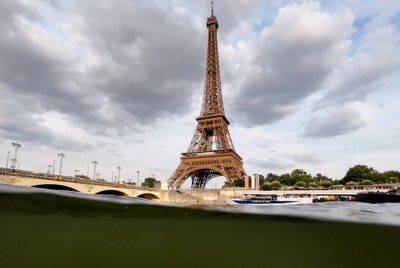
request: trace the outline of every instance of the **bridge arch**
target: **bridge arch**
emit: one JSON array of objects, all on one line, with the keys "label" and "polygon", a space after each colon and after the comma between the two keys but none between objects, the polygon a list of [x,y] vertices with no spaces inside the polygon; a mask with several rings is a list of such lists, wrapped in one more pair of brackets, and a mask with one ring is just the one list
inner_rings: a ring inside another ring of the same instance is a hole
[{"label": "bridge arch", "polygon": [[121,191],[115,190],[105,190],[95,193],[97,195],[108,195],[123,196],[128,196],[127,194]]},{"label": "bridge arch", "polygon": [[31,187],[39,188],[43,189],[58,190],[64,190],[68,191],[79,192],[79,191],[71,187],[63,185],[57,184],[39,184],[37,185],[32,185]]},{"label": "bridge arch", "polygon": [[143,193],[137,196],[138,197],[143,198],[154,201],[159,201],[161,200],[160,197],[152,193]]}]

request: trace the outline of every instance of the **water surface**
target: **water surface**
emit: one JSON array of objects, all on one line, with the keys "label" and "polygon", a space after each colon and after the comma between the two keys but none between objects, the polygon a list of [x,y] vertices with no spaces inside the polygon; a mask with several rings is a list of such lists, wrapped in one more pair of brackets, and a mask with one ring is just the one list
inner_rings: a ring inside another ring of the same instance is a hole
[{"label": "water surface", "polygon": [[400,239],[400,204],[367,204],[352,202],[320,203],[286,207],[182,207],[159,205],[143,199],[108,196],[95,196],[69,192],[55,191],[3,185],[0,189],[0,267],[336,267],[386,267],[397,265]]}]

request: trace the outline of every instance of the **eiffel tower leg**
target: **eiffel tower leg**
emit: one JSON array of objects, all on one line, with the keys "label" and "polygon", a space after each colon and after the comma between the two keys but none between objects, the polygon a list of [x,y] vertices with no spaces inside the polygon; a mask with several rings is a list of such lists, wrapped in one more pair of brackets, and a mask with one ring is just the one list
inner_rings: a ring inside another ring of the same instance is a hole
[{"label": "eiffel tower leg", "polygon": [[214,170],[203,170],[192,175],[192,183],[191,188],[194,189],[204,189],[207,183],[212,179],[212,178],[223,175],[221,173],[213,171]]}]

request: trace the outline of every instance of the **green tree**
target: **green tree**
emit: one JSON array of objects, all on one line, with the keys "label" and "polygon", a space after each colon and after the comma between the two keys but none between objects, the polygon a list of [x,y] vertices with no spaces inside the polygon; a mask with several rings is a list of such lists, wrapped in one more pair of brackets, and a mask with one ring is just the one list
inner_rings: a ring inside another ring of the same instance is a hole
[{"label": "green tree", "polygon": [[307,183],[303,181],[298,181],[294,186],[303,188],[307,187]]},{"label": "green tree", "polygon": [[373,181],[369,180],[362,180],[360,183],[360,185],[372,185],[375,183]]},{"label": "green tree", "polygon": [[291,175],[292,181],[295,183],[290,185],[293,185],[299,181],[303,181],[307,183],[312,181],[312,176],[305,171],[301,169],[296,169],[292,171]]},{"label": "green tree", "polygon": [[270,185],[273,190],[279,190],[281,187],[282,185],[279,181],[275,180],[277,181],[272,181],[270,184]]},{"label": "green tree", "polygon": [[83,175],[78,175],[75,177],[83,179],[89,179],[87,180],[91,179],[87,176]]},{"label": "green tree", "polygon": [[321,174],[322,173],[317,173],[313,178],[314,181],[318,182],[321,186],[325,187],[327,187],[322,185],[322,182],[326,182],[324,183],[330,182],[331,186],[333,184],[332,179],[328,178],[328,177]]},{"label": "green tree", "polygon": [[152,177],[147,177],[149,178],[145,178],[144,182],[140,185],[142,185],[142,187],[159,188],[160,188],[161,184],[161,182]]},{"label": "green tree", "polygon": [[232,182],[226,181],[225,182],[223,186],[223,188],[241,187],[243,187],[245,186],[245,182],[244,179],[238,179]]},{"label": "green tree", "polygon": [[245,182],[244,179],[238,179],[233,182],[234,187],[243,187],[245,186]]},{"label": "green tree", "polygon": [[224,188],[230,188],[234,187],[234,184],[228,181],[225,181],[223,186],[221,187]]},{"label": "green tree", "polygon": [[[393,182],[397,182],[400,181],[400,171],[397,171],[391,170],[389,171],[385,171],[383,174],[387,177]],[[398,180],[393,180],[396,179]]]},{"label": "green tree", "polygon": [[261,185],[260,190],[265,191],[269,191],[274,189],[271,187],[271,183],[267,182],[268,183],[263,183],[265,184]]},{"label": "green tree", "polygon": [[313,181],[309,183],[308,186],[310,188],[314,188],[318,187],[319,184],[317,182]]},{"label": "green tree", "polygon": [[358,183],[363,180],[368,180],[375,181],[376,175],[377,177],[378,172],[371,167],[369,167],[365,165],[357,165],[355,166],[350,168],[347,172],[343,179],[341,181],[342,184],[346,184],[346,186],[348,182],[354,182]]},{"label": "green tree", "polygon": [[272,173],[268,173],[265,178],[264,177],[265,182],[271,182],[275,180],[280,180],[280,176]]},{"label": "green tree", "polygon": [[323,180],[322,180],[320,184],[321,186],[325,188],[329,188],[332,187],[333,183],[331,180],[327,179]]},{"label": "green tree", "polygon": [[284,174],[283,174],[279,177],[279,181],[281,184],[290,186],[295,184],[296,183],[292,178],[290,174],[286,173]]},{"label": "green tree", "polygon": [[367,179],[373,181],[375,183],[379,184],[390,183],[389,177],[388,177],[384,174],[383,173],[379,173],[377,172],[373,178]]}]

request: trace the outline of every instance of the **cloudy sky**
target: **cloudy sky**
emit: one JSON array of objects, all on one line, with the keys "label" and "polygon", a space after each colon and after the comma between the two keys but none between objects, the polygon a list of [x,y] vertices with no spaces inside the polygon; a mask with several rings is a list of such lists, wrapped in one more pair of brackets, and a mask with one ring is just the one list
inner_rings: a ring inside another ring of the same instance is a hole
[{"label": "cloudy sky", "polygon": [[[12,159],[14,152],[11,142],[22,143],[17,157],[21,169],[45,172],[55,159],[57,174],[61,163],[57,153],[64,152],[63,173],[73,175],[76,169],[93,177],[93,159],[98,162],[96,173],[108,180],[117,174],[117,166],[121,166],[121,179],[137,181],[137,170],[141,179],[154,174],[158,179],[170,176],[180,162],[180,153],[186,152],[196,126],[195,118],[199,115],[203,91],[207,35],[206,20],[210,13],[210,2],[206,0],[1,0],[0,7],[0,164],[5,167],[8,151]],[[321,173],[334,179],[341,179],[350,167],[362,163],[381,171],[400,170],[400,75],[400,0],[283,1],[279,0],[215,0],[215,13],[220,25],[218,34],[222,85],[226,116],[231,123],[230,130],[236,151],[242,156],[247,174],[287,173],[299,167],[312,174]],[[209,184],[221,184],[223,180],[216,179]]]}]

